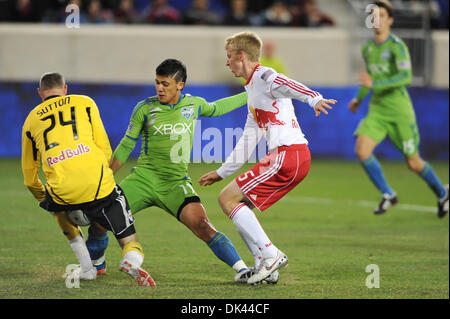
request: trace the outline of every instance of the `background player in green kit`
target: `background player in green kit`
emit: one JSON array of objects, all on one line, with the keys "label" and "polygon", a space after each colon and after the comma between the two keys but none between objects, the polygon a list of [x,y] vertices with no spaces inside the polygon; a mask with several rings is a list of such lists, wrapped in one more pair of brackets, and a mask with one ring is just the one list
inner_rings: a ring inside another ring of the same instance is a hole
[{"label": "background player in green kit", "polygon": [[[131,154],[139,137],[142,136],[142,147],[137,166],[119,185],[127,197],[131,211],[135,213],[150,206],[157,206],[163,209],[187,226],[195,235],[206,243],[218,258],[225,262],[237,272],[246,271],[247,267],[238,254],[230,240],[222,233],[217,231],[209,221],[205,210],[192,184],[187,172],[192,146],[195,121],[201,116],[220,116],[246,104],[247,98],[246,92],[210,103],[201,98],[181,93],[185,85],[187,75],[185,65],[178,60],[167,59],[157,67],[155,80],[157,95],[140,102],[134,108],[129,125],[124,137],[114,152],[110,167],[116,173]],[[97,256],[90,256],[94,260],[103,257],[106,245],[102,245],[103,235],[90,234],[90,241],[94,243],[97,237],[99,245],[93,245],[93,253]]]},{"label": "background player in green kit", "polygon": [[442,218],[449,211],[449,197],[448,184],[444,187],[430,165],[421,158],[418,151],[419,143],[419,135],[413,106],[407,90],[405,86],[410,84],[412,76],[411,63],[408,48],[401,39],[389,32],[393,21],[393,7],[389,1],[384,0],[373,3],[378,7],[371,13],[374,26],[374,39],[362,47],[362,52],[367,71],[361,77],[362,85],[358,92],[357,97],[350,102],[349,109],[354,113],[363,99],[372,91],[368,114],[361,122],[355,132],[357,138],[355,151],[357,156],[369,177],[382,194],[381,202],[374,212],[376,214],[383,214],[390,206],[395,205],[398,201],[395,191],[389,186],[383,174],[381,166],[373,154],[375,147],[388,136],[393,143],[402,153],[410,170],[417,173],[429,186],[438,198],[438,217]]}]

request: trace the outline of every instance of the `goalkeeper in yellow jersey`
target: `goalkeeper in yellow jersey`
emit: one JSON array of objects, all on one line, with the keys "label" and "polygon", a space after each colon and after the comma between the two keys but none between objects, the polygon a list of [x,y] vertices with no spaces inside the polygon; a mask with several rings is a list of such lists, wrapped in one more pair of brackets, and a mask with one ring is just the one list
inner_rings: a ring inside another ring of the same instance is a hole
[{"label": "goalkeeper in yellow jersey", "polygon": [[[38,92],[43,102],[31,111],[25,121],[22,132],[22,168],[25,184],[39,202],[40,206],[54,215],[81,264],[81,279],[95,279],[98,271],[92,264],[92,252],[88,251],[79,228],[71,223],[66,214],[67,211],[81,209],[92,221],[113,232],[123,251],[123,258],[120,264],[120,269],[135,278],[141,286],[155,286],[154,281],[146,271],[141,268],[144,258],[143,249],[137,238],[133,220],[126,197],[115,181],[109,163],[112,151],[95,102],[87,96],[79,95],[67,95],[67,86],[62,75],[58,73],[46,73],[41,78]],[[38,178],[38,170],[41,163],[46,179],[46,186]],[[107,236],[103,240],[107,242]]]}]

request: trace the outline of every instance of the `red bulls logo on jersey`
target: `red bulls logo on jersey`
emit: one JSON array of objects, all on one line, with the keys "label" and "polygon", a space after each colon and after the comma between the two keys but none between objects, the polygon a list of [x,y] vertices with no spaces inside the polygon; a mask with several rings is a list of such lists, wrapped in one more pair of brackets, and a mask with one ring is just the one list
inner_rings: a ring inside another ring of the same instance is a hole
[{"label": "red bulls logo on jersey", "polygon": [[276,112],[266,111],[261,109],[255,108],[254,111],[254,115],[259,127],[267,131],[268,130],[268,126],[269,124],[274,125],[281,125],[281,126],[285,125],[285,122],[277,119],[277,114],[279,113],[279,109],[276,105],[276,100],[272,105],[276,110]]}]

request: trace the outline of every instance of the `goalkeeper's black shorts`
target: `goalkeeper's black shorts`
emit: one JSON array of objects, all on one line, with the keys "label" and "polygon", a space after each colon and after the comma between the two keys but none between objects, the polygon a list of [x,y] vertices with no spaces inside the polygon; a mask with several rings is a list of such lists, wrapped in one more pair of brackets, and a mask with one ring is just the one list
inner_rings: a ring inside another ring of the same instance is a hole
[{"label": "goalkeeper's black shorts", "polygon": [[131,213],[126,197],[120,187],[117,184],[111,194],[101,199],[95,200],[90,202],[73,205],[62,205],[55,202],[47,191],[44,201],[39,202],[40,207],[50,212],[55,212],[76,210],[81,209],[91,220],[96,222],[106,229],[112,231],[116,238],[119,239],[135,234],[134,219]]}]

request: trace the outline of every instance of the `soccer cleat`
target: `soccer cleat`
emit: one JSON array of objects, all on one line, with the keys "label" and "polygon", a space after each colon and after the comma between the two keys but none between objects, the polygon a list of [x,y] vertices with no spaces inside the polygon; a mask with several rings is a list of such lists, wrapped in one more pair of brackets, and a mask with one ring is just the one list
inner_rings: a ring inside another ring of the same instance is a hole
[{"label": "soccer cleat", "polygon": [[66,273],[61,277],[66,278],[70,277],[69,276],[74,279],[85,280],[95,280],[97,277],[97,272],[95,268],[96,267],[93,267],[86,271],[82,271],[80,265],[78,264],[74,264],[76,265],[70,264],[72,265],[68,265],[66,269]]},{"label": "soccer cleat", "polygon": [[[247,284],[256,284],[264,280],[277,270],[287,266],[288,262],[288,257],[282,252],[279,249],[275,258],[266,258],[262,260],[260,266],[252,276],[248,279]],[[278,278],[272,278],[277,280],[278,282]]]},{"label": "soccer cleat", "polygon": [[449,211],[449,185],[445,185],[444,187],[446,190],[446,196],[443,198],[438,200],[438,216],[439,218],[443,218]]},{"label": "soccer cleat", "polygon": [[89,269],[91,270],[81,272],[80,270],[80,279],[83,280],[95,280],[97,277],[97,272],[94,266],[93,268]]},{"label": "soccer cleat", "polygon": [[383,194],[382,198],[378,207],[374,210],[374,214],[378,215],[382,214],[386,212],[388,208],[397,204],[398,203],[398,199],[395,193],[393,195]]},{"label": "soccer cleat", "polygon": [[97,272],[95,268],[96,267],[93,267],[86,271],[82,271],[80,265],[76,265],[79,266],[73,271],[73,275],[81,280],[95,280],[97,277]]},{"label": "soccer cleat", "polygon": [[149,286],[154,287],[157,285],[156,284],[150,275],[143,269],[139,267],[137,267],[128,261],[127,260],[123,260],[120,264],[120,270],[126,273],[136,279],[137,283],[141,286],[145,286],[147,287]]},{"label": "soccer cleat", "polygon": [[265,282],[269,284],[277,284],[277,283],[279,279],[279,273],[276,269],[276,271],[272,272],[268,277],[264,279]]},{"label": "soccer cleat", "polygon": [[235,275],[234,280],[235,282],[242,283],[247,283],[248,278],[250,278],[254,273],[254,267],[251,267],[251,268],[240,272]]},{"label": "soccer cleat", "polygon": [[[256,267],[252,267],[249,269],[241,272],[235,275],[234,280],[239,283],[247,283],[248,280],[255,272]],[[279,278],[279,272],[277,271],[272,272],[267,278],[264,279],[265,282],[269,284],[275,284],[278,282]]]},{"label": "soccer cleat", "polygon": [[106,268],[106,261],[101,262],[103,263],[98,264],[94,264],[95,269],[96,267],[97,272],[97,276],[99,276],[105,274],[107,266]]}]

